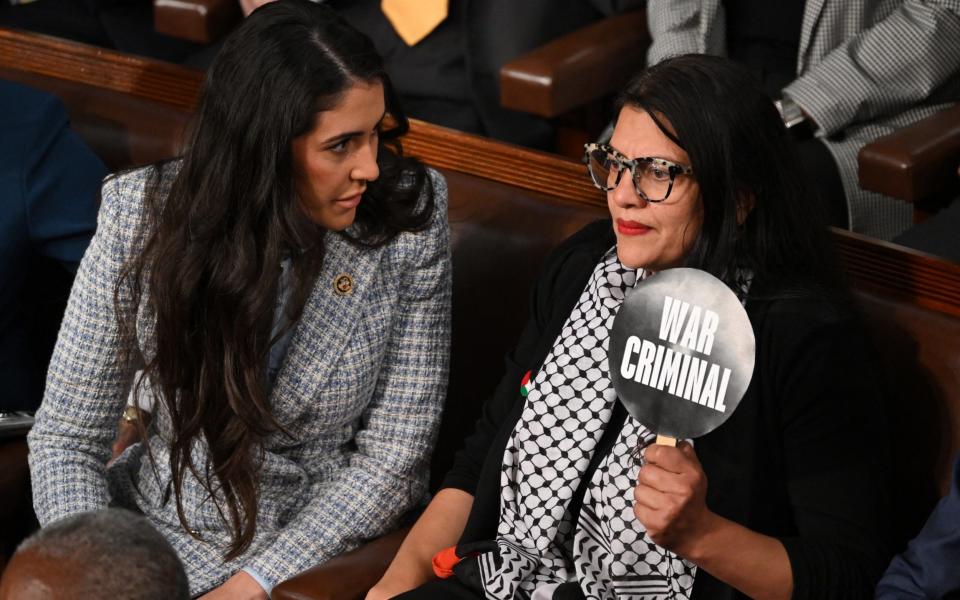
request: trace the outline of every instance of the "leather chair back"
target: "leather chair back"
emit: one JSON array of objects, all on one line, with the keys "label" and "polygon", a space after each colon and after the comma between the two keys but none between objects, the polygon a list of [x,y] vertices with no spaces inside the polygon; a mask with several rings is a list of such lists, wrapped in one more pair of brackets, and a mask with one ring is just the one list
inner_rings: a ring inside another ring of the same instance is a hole
[{"label": "leather chair back", "polygon": [[503,357],[511,350],[528,317],[529,290],[543,260],[554,247],[585,224],[607,214],[603,206],[569,204],[549,195],[532,192],[518,193],[516,187],[448,169],[441,169],[449,185],[453,272],[453,305],[450,385],[439,440],[433,457],[431,483],[434,489],[452,464],[453,456],[479,416],[481,406],[498,383],[503,371]]}]

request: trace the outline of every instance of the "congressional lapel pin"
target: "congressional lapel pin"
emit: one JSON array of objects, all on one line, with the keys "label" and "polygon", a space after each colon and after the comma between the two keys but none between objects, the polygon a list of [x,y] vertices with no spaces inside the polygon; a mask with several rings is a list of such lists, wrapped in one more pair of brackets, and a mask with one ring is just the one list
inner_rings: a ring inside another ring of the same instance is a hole
[{"label": "congressional lapel pin", "polygon": [[346,273],[341,273],[334,278],[333,285],[334,291],[339,295],[344,296],[352,294],[354,287],[354,282],[352,277]]},{"label": "congressional lapel pin", "polygon": [[643,280],[628,294],[613,323],[610,336],[608,360],[611,380],[628,413],[657,435],[657,444],[675,445],[677,439],[695,438],[705,435],[725,422],[737,408],[752,378],[755,359],[755,339],[749,319],[739,299],[724,283],[706,272],[695,269],[677,268],[662,271]]}]

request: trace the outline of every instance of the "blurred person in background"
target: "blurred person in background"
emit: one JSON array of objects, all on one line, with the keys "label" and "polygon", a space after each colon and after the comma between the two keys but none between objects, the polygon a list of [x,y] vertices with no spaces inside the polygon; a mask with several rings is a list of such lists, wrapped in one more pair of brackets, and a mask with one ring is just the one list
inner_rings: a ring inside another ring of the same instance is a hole
[{"label": "blurred person in background", "polygon": [[74,274],[95,230],[100,186],[108,171],[101,161],[70,128],[67,114],[61,102],[52,95],[22,85],[0,80],[0,129],[3,133],[3,142],[0,146],[0,391],[0,412],[33,411],[40,405],[46,371]]},{"label": "blurred person in background", "polygon": [[960,0],[811,0],[804,2],[771,2],[767,0],[651,0],[646,4],[652,43],[648,51],[648,65],[654,65],[671,56],[694,53],[729,56],[749,69],[769,96],[779,102],[782,118],[794,135],[808,184],[826,206],[830,224],[889,241],[912,225],[913,205],[859,188],[857,154],[865,144],[960,101]]}]

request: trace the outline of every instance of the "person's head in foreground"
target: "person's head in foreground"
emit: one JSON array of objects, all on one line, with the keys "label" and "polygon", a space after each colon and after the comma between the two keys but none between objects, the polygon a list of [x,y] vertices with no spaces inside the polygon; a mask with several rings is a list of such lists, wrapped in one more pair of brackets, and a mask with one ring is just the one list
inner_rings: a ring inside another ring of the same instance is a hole
[{"label": "person's head in foreground", "polygon": [[750,73],[730,60],[703,55],[688,55],[671,59],[643,71],[629,83],[618,99],[619,114],[610,144],[589,144],[586,158],[594,184],[606,191],[620,259],[625,266],[657,271],[673,267],[695,267],[709,272],[735,287],[740,276],[749,272],[754,280],[775,287],[831,286],[830,262],[824,258],[827,245],[820,209],[806,191],[788,135],[773,104],[754,82]]},{"label": "person's head in foreground", "polygon": [[[160,168],[179,169],[170,186],[160,185],[171,178],[160,176],[148,195],[149,218],[144,250],[134,257],[117,289],[118,307],[125,287],[132,289],[134,307],[144,303],[156,316],[154,352],[144,358],[145,372],[171,421],[170,457],[176,502],[181,505],[184,476],[202,472],[201,483],[225,500],[220,508],[233,535],[228,561],[249,549],[257,527],[259,478],[257,450],[268,436],[282,430],[271,407],[266,359],[279,332],[272,330],[282,263],[289,264],[285,332],[298,321],[324,261],[324,235],[337,231],[359,245],[374,246],[388,242],[400,232],[424,228],[433,212],[432,199],[419,207],[420,191],[431,188],[423,165],[400,156],[393,144],[409,125],[396,102],[382,62],[371,41],[330,9],[307,0],[284,0],[259,7],[225,43],[206,76],[188,147],[181,161]],[[190,449],[200,442],[209,450],[209,468],[193,468]],[[149,271],[149,295],[140,285]],[[123,324],[132,332],[133,318]]]},{"label": "person's head in foreground", "polygon": [[185,600],[189,598],[187,578],[180,560],[166,539],[141,516],[122,509],[106,509],[82,513],[62,519],[37,532],[21,544],[4,573],[0,586],[0,600],[87,600],[97,598],[121,600]]}]

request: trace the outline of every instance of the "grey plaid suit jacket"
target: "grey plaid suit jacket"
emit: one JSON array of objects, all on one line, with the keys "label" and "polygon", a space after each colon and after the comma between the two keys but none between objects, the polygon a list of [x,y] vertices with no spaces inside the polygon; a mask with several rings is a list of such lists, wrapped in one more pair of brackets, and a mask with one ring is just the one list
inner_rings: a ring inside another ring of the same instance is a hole
[{"label": "grey plaid suit jacket", "polygon": [[[106,180],[96,233],[79,269],[48,374],[45,396],[29,440],[35,509],[42,525],[73,513],[113,505],[139,510],[169,539],[185,564],[193,594],[213,588],[245,566],[274,584],[394,527],[405,512],[424,500],[427,490],[427,471],[447,384],[450,317],[450,263],[446,183],[438,173],[430,172],[437,206],[428,230],[402,234],[380,249],[359,248],[328,232],[323,268],[296,328],[270,398],[276,415],[294,435],[275,434],[266,441],[262,459],[258,522],[253,548],[237,560],[225,564],[222,558],[230,538],[214,504],[194,477],[185,477],[183,492],[186,520],[199,540],[180,526],[170,486],[169,455],[163,438],[170,429],[169,415],[158,405],[149,444],[155,459],[155,470],[142,443],[129,448],[109,469],[105,467],[135,366],[120,359],[119,347],[134,341],[151,357],[152,318],[142,310],[137,316],[137,340],[125,340],[117,327],[112,293],[122,263],[143,245],[134,233],[142,217],[147,168]],[[338,295],[332,282],[341,272],[353,276],[353,294]],[[206,464],[202,444],[194,452],[194,465]],[[120,310],[130,307],[127,289],[121,289]],[[168,189],[172,177],[165,177],[160,190]]]},{"label": "grey plaid suit jacket", "polygon": [[[850,225],[854,230],[887,240],[911,225],[912,207],[904,202],[860,189],[857,172],[857,153],[865,143],[930,115],[960,99],[960,0],[806,0],[797,65],[797,79],[783,90],[818,124],[820,134],[839,166],[849,204]],[[649,0],[647,10],[653,42],[648,52],[648,64],[655,64],[668,57],[686,53],[726,54],[724,9],[721,0]]]}]

